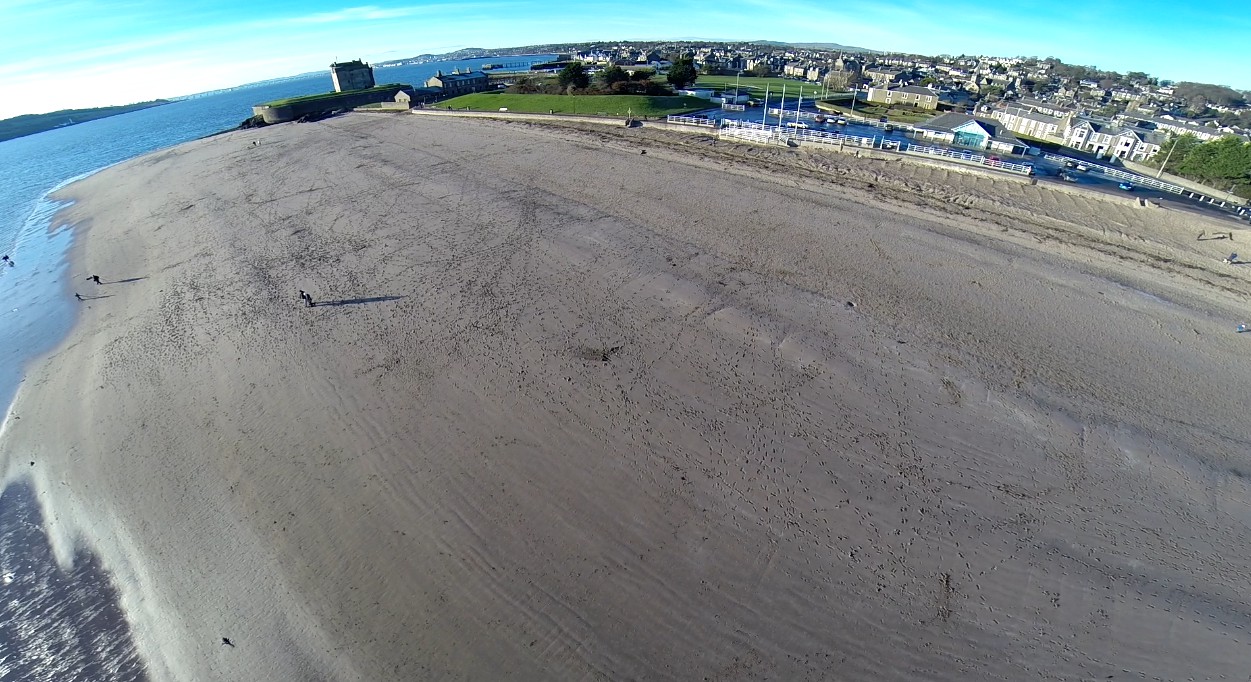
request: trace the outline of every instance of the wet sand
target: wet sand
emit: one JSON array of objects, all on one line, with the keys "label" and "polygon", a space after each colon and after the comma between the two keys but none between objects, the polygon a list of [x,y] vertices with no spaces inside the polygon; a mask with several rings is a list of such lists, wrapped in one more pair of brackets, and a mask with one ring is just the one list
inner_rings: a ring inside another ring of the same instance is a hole
[{"label": "wet sand", "polygon": [[4,427],[0,453],[37,461],[32,477],[62,556],[83,537],[115,575],[140,649],[153,679],[1003,679],[1208,678],[1246,674],[1251,615],[1246,606],[1251,425],[1244,416],[1250,336],[1232,333],[1251,287],[1251,269],[1220,265],[1228,241],[1194,241],[1199,231],[1227,228],[1180,211],[917,165],[801,150],[752,147],[656,130],[596,130],[429,117],[354,115],[217,136],[137,159],[68,187],[77,203],[62,216],[79,230],[68,291],[109,296],[85,302],[77,329],[28,378]]}]

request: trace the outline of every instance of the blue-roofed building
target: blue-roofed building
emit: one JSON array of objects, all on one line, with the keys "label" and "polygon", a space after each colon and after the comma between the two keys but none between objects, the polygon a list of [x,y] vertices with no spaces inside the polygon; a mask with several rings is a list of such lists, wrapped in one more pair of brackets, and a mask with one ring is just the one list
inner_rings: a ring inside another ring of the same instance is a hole
[{"label": "blue-roofed building", "polygon": [[994,151],[1011,154],[1024,153],[1029,147],[1011,134],[1000,122],[959,113],[946,113],[935,117],[915,127],[919,136],[925,138],[974,149]]}]

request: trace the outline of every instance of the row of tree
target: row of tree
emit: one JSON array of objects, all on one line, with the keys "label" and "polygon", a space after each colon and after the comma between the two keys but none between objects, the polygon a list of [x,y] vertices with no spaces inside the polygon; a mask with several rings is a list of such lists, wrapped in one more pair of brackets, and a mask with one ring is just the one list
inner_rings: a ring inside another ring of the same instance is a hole
[{"label": "row of tree", "polygon": [[610,65],[592,76],[582,62],[570,62],[558,73],[555,84],[536,77],[522,77],[508,90],[515,93],[582,94],[639,94],[657,96],[673,95],[673,88],[680,89],[694,83],[698,75],[691,57],[678,57],[665,76],[670,88],[654,80],[655,71],[651,69],[636,69],[629,71],[617,65]]},{"label": "row of tree", "polygon": [[1209,142],[1202,142],[1191,133],[1172,137],[1149,162],[1158,168],[1162,166],[1165,171],[1199,182],[1223,191],[1230,191],[1244,198],[1251,198],[1251,144],[1236,136],[1228,136]]}]

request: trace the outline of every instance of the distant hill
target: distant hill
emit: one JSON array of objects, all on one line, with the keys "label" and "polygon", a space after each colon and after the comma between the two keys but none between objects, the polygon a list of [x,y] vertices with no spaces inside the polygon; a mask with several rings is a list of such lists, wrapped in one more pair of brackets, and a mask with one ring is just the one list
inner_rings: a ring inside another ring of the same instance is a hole
[{"label": "distant hill", "polygon": [[168,100],[161,99],[152,101],[118,106],[64,110],[42,114],[31,114],[0,120],[0,141],[8,140],[54,129],[170,103]]},{"label": "distant hill", "polygon": [[805,49],[854,52],[879,54],[883,51],[859,47],[842,45],[835,43],[793,43],[763,40],[749,41],[753,45],[763,45],[779,47],[792,47]]},{"label": "distant hill", "polygon": [[662,44],[674,42],[697,43],[721,43],[729,45],[742,45],[746,44],[784,48],[789,47],[805,49],[881,54],[883,51],[830,43],[791,43],[763,40],[746,41],[726,40],[711,40],[692,38],[683,38],[670,41],[663,40],[653,41],[601,41],[539,45],[505,48],[465,48],[452,52],[441,54],[423,54],[406,58],[373,63],[377,66],[389,66],[401,64],[417,64],[438,61],[452,61],[483,57],[495,57],[574,52],[596,46],[627,44],[633,44],[642,46]]}]

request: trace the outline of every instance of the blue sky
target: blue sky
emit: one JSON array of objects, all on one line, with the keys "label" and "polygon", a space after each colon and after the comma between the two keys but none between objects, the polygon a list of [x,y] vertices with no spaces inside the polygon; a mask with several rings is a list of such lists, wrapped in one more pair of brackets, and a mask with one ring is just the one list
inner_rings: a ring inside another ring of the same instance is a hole
[{"label": "blue sky", "polygon": [[637,0],[633,2],[536,2],[529,0],[400,1],[365,4],[327,0],[109,0],[0,0],[0,118],[59,109],[116,104],[188,94],[322,69],[335,58],[379,61],[467,47],[504,47],[530,44],[599,40],[659,40],[675,38],[825,42],[922,53],[1054,56],[1068,62],[1121,71],[1140,70],[1161,78],[1219,83],[1251,89],[1251,23],[1244,0],[1211,0],[1207,2],[1006,0],[992,3],[963,0]]}]

